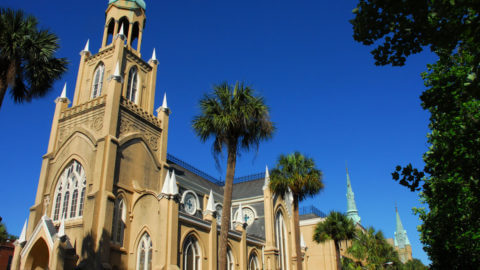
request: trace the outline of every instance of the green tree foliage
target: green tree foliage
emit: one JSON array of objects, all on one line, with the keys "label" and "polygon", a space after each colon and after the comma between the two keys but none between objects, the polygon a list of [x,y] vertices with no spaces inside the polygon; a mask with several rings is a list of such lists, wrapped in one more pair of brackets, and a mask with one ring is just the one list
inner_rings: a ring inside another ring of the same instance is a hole
[{"label": "green tree foliage", "polygon": [[224,190],[223,211],[221,219],[221,227],[218,256],[219,260],[218,269],[225,270],[227,266],[227,241],[230,219],[231,204],[236,161],[237,155],[241,149],[248,150],[252,148],[258,148],[261,141],[271,138],[275,130],[274,124],[270,121],[269,110],[263,98],[255,95],[253,89],[238,82],[233,86],[225,82],[219,85],[214,85],[212,93],[204,96],[200,101],[200,107],[201,111],[200,115],[196,116],[192,122],[193,129],[199,138],[204,142],[213,137],[213,143],[212,147],[215,159],[218,165],[218,155],[226,148],[228,154],[227,161],[227,167]]},{"label": "green tree foliage", "polygon": [[420,260],[417,259],[413,259],[406,262],[403,267],[403,270],[427,270],[428,268],[424,265],[423,264]]},{"label": "green tree foliage", "polygon": [[4,223],[2,222],[0,217],[0,243],[3,243],[7,241],[8,240],[12,242],[16,240],[17,238],[16,236],[12,235],[7,232],[7,229]]},{"label": "green tree foliage", "polygon": [[316,226],[314,231],[313,240],[318,243],[324,242],[328,240],[333,240],[335,246],[337,265],[337,269],[341,270],[340,247],[340,242],[353,239],[356,231],[354,223],[344,214],[335,211],[331,211],[323,222],[319,222]]},{"label": "green tree foliage", "polygon": [[404,167],[398,166],[392,176],[396,180],[413,191],[420,190],[420,199],[429,206],[416,210],[423,223],[420,229],[422,241],[435,269],[476,269],[480,263],[480,164],[480,34],[480,6],[476,0],[451,0],[447,1],[417,0],[396,1],[392,0],[361,0],[354,12],[356,16],[352,21],[355,39],[367,45],[377,46],[372,52],[377,65],[403,65],[410,54],[417,53],[427,46],[438,55],[439,61],[428,66],[428,71],[422,74],[427,89],[421,94],[422,107],[431,113],[429,127],[431,131],[428,135],[429,149],[424,155],[425,166],[423,170],[414,169],[410,164]]},{"label": "green tree foliage", "polygon": [[[299,202],[308,196],[313,196],[322,190],[324,186],[322,180],[322,172],[317,168],[313,159],[306,157],[298,152],[287,155],[281,155],[278,159],[276,167],[271,171],[270,182],[269,186],[273,193],[277,194],[285,198],[285,196],[290,190],[293,197],[294,225],[296,242],[295,240],[296,255],[301,254],[300,239],[299,216]],[[303,264],[299,263],[297,265],[297,269],[301,269]]]},{"label": "green tree foliage", "polygon": [[31,101],[31,99],[44,96],[52,87],[55,80],[59,79],[66,70],[67,66],[67,62],[65,58],[55,58],[54,55],[59,47],[58,43],[59,41],[56,35],[46,30],[40,30],[37,28],[38,22],[33,16],[25,16],[22,11],[16,11],[9,9],[0,9],[0,109],[7,89],[10,89],[11,95],[15,102]]},{"label": "green tree foliage", "polygon": [[393,246],[388,243],[383,235],[382,231],[376,231],[372,226],[365,231],[357,230],[356,234],[352,241],[352,246],[346,251],[359,260],[366,262],[364,266],[368,269],[384,269],[391,265],[400,268],[402,264],[399,259],[398,255]]}]

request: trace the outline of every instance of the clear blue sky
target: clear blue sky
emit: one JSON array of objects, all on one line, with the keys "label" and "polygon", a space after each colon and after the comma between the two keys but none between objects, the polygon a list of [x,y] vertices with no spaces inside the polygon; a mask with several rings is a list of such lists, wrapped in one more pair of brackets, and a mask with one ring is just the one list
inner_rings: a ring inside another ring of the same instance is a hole
[{"label": "clear blue sky", "polygon": [[[423,168],[422,154],[427,150],[428,114],[421,109],[419,97],[424,88],[420,74],[434,58],[431,54],[423,53],[409,58],[405,67],[376,67],[367,47],[355,42],[352,37],[352,28],[349,22],[357,0],[331,1],[303,0],[299,1],[269,0],[215,1],[211,0],[151,1],[147,1],[147,24],[143,34],[142,57],[148,61],[155,47],[160,62],[157,80],[156,107],[160,106],[163,93],[167,92],[168,104],[171,109],[168,148],[169,152],[214,176],[224,178],[225,168],[218,172],[211,154],[211,143],[202,144],[192,131],[191,120],[199,112],[197,102],[216,82],[245,80],[264,97],[271,110],[271,117],[278,129],[273,139],[260,145],[258,152],[244,153],[237,164],[237,175],[241,176],[264,171],[265,165],[273,167],[279,154],[298,150],[312,157],[324,174],[325,189],[317,196],[302,203],[306,206],[313,205],[325,212],[332,210],[346,211],[346,189],[345,162],[348,161],[356,201],[363,225],[381,229],[387,237],[392,237],[395,229],[395,203],[397,203],[403,223],[412,244],[413,256],[427,263],[428,259],[422,248],[416,228],[420,222],[410,209],[420,206],[417,194],[412,193],[392,180],[391,173],[397,164],[411,163]],[[61,48],[57,55],[70,59],[69,71],[45,98],[21,105],[15,105],[7,94],[0,112],[1,133],[0,158],[0,213],[10,232],[18,235],[34,201],[42,159],[46,151],[54,108],[54,99],[59,96],[64,83],[68,82],[68,96],[72,99],[79,62],[79,53],[90,38],[90,51],[96,53],[100,47],[107,4],[106,0],[61,1],[3,0],[1,6],[22,9],[38,18],[41,26],[55,32],[60,38]]]}]

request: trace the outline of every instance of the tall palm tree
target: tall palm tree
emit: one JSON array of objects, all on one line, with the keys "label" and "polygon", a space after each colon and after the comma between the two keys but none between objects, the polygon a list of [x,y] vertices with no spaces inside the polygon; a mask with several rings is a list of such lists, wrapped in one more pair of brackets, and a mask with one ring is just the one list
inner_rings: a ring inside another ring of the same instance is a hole
[{"label": "tall palm tree", "polygon": [[225,148],[228,154],[223,203],[223,212],[221,216],[221,227],[218,259],[219,269],[225,270],[227,266],[227,240],[229,227],[234,174],[235,170],[237,153],[241,150],[248,150],[253,147],[258,149],[260,141],[271,138],[275,130],[274,125],[270,120],[269,114],[269,110],[262,97],[254,95],[254,90],[243,83],[236,83],[234,87],[225,82],[213,87],[213,92],[204,96],[200,101],[201,114],[195,117],[192,123],[195,132],[204,143],[210,138],[214,138],[213,143],[213,152],[218,166],[218,156]]},{"label": "tall palm tree", "polygon": [[44,96],[52,87],[54,81],[60,78],[67,68],[67,62],[65,58],[55,58],[54,55],[59,48],[57,36],[49,31],[37,29],[37,20],[32,16],[25,16],[22,11],[16,11],[9,9],[0,9],[0,109],[7,89],[10,88],[12,96],[15,102],[31,101],[32,98]]},{"label": "tall palm tree", "polygon": [[295,238],[295,245],[297,257],[297,269],[302,269],[302,260],[300,242],[299,215],[299,202],[305,198],[316,194],[323,189],[324,185],[322,181],[322,172],[316,168],[315,164],[312,158],[306,157],[298,152],[287,155],[280,155],[278,159],[276,167],[271,172],[269,186],[273,193],[284,197],[287,193],[291,192],[293,199],[294,220]]},{"label": "tall palm tree", "polygon": [[334,242],[336,254],[337,268],[339,270],[341,270],[340,247],[340,241],[350,240],[354,238],[356,229],[353,221],[348,218],[345,214],[338,212],[332,210],[323,222],[320,222],[316,225],[313,237],[313,240],[318,243],[324,242],[328,240],[333,240]]}]

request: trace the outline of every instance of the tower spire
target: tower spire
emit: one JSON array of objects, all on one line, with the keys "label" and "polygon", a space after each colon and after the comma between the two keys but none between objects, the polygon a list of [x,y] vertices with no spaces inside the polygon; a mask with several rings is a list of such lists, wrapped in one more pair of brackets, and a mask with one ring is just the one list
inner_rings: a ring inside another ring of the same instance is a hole
[{"label": "tower spire", "polygon": [[396,247],[403,248],[405,248],[406,245],[410,245],[406,230],[405,231],[399,215],[398,209],[399,208],[395,207],[396,213],[396,229],[394,241]]},{"label": "tower spire", "polygon": [[346,165],[347,188],[347,192],[346,197],[347,195],[347,211],[346,213],[348,218],[350,218],[354,223],[355,224],[359,224],[361,220],[360,216],[358,215],[358,211],[356,205],[352,188],[349,174],[348,170],[348,166]]}]

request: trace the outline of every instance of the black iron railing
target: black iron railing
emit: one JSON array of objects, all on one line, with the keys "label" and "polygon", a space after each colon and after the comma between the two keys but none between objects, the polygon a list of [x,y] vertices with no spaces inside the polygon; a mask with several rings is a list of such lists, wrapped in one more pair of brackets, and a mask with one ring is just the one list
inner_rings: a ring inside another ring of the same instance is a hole
[{"label": "black iron railing", "polygon": [[[217,185],[222,186],[224,185],[224,181],[218,179],[199,169],[198,169],[192,165],[176,157],[171,154],[167,153],[167,160],[179,165],[193,173]],[[241,183],[250,181],[264,178],[264,173],[258,173],[256,174],[255,174],[239,177],[234,178],[234,183]]]},{"label": "black iron railing", "polygon": [[326,217],[326,215],[324,212],[313,206],[307,206],[305,207],[300,207],[299,210],[299,215],[302,215],[313,214],[319,217],[323,217],[322,218]]}]

